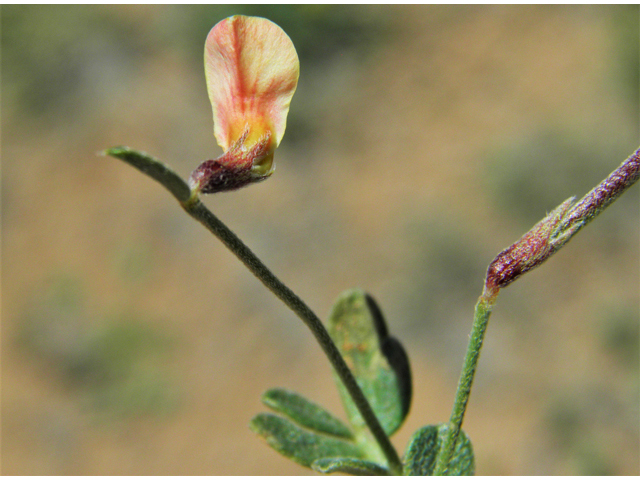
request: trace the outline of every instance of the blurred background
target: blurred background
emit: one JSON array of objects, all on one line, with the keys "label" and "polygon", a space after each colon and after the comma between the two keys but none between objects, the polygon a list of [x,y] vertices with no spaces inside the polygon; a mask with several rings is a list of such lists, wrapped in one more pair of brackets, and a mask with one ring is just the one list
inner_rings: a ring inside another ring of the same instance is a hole
[{"label": "blurred background", "polygon": [[[277,172],[269,181],[239,191],[207,197],[204,202],[323,318],[341,291],[358,286],[370,292],[381,304],[392,333],[404,342],[412,363],[415,396],[408,420],[393,440],[401,453],[417,428],[448,419],[475,306],[489,261],[567,197],[584,195],[639,147],[639,6],[408,6],[2,6],[2,471],[6,474],[306,474],[311,472],[278,455],[247,428],[252,415],[265,410],[258,397],[274,386],[292,388],[344,418],[328,363],[302,323],[201,226],[189,218],[162,187],[120,161],[95,154],[108,147],[126,145],[156,155],[186,177],[200,161],[218,156],[202,65],[204,38],[213,25],[230,14],[262,15],[276,22],[291,36],[301,58],[301,75],[283,142],[276,155]],[[639,474],[640,188],[634,187],[550,261],[503,291],[494,310],[464,426],[474,444],[478,474]]]}]

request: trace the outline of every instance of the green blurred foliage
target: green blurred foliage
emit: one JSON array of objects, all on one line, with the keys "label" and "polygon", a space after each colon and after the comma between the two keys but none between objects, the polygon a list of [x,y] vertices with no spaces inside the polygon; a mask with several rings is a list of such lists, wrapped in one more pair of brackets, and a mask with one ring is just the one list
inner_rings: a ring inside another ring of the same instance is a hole
[{"label": "green blurred foliage", "polygon": [[419,336],[423,342],[428,342],[435,349],[450,350],[448,344],[443,344],[441,335],[448,330],[448,325],[462,314],[466,325],[468,315],[480,292],[490,252],[483,252],[481,247],[473,241],[473,232],[466,228],[463,221],[457,221],[452,217],[436,217],[429,219],[415,219],[406,227],[412,244],[411,253],[409,262],[414,280],[405,290],[406,317],[401,320],[404,327],[410,328],[411,336]]},{"label": "green blurred foliage", "polygon": [[[594,476],[613,475],[617,474],[615,465],[611,462],[611,450],[616,448],[606,441],[606,437],[602,434],[605,422],[621,423],[622,419],[615,419],[619,406],[606,392],[590,391],[584,391],[579,397],[559,399],[548,408],[546,421],[549,434],[549,449],[555,461],[566,465],[577,474]],[[621,434],[621,439],[626,435]]]},{"label": "green blurred foliage", "polygon": [[125,282],[135,285],[139,285],[144,284],[151,274],[155,264],[153,256],[149,245],[141,243],[132,243],[124,243],[113,255],[113,268],[116,274]]},{"label": "green blurred foliage", "polygon": [[202,48],[207,34],[214,24],[230,15],[247,15],[267,18],[280,26],[291,38],[297,50],[303,70],[309,68],[318,63],[322,63],[345,50],[357,50],[362,54],[384,39],[386,29],[381,18],[356,6],[340,5],[253,5],[195,5],[185,9],[183,6],[168,8],[162,16],[161,24],[168,23],[165,38],[184,49],[185,54],[194,56],[194,61],[202,62]]},{"label": "green blurred foliage", "polygon": [[640,36],[640,5],[617,5],[611,12],[612,31],[615,35],[615,50],[618,54],[612,74],[620,82],[621,96],[628,98],[627,106],[630,118],[638,119],[638,113],[640,106],[640,44],[638,40]]},{"label": "green blurred foliage", "polygon": [[[620,146],[613,146],[606,140],[597,139],[586,141],[557,130],[543,130],[528,138],[522,138],[488,155],[485,181],[498,207],[515,220],[524,231],[542,219],[547,213],[571,196],[580,198],[595,186],[594,179],[603,180],[629,153]],[[628,218],[627,212],[612,208],[606,215],[610,222],[612,216],[618,217],[618,222]],[[616,163],[612,163],[611,157],[616,158]],[[616,157],[612,152],[620,151]]]},{"label": "green blurred foliage", "polygon": [[55,278],[33,298],[22,324],[19,340],[25,349],[36,356],[57,374],[60,380],[79,395],[88,397],[90,407],[96,412],[122,416],[168,412],[177,405],[177,397],[163,362],[175,343],[169,336],[158,331],[135,315],[124,313],[111,318],[96,321],[86,312],[84,295],[81,281],[68,275]]},{"label": "green blurred foliage", "polygon": [[[106,7],[97,8],[79,5],[5,5],[2,9],[2,42],[3,90],[15,99],[20,110],[26,109],[28,114],[36,115],[64,107],[63,113],[69,113],[65,107],[91,78],[93,71],[101,62],[109,61],[115,68],[119,65],[135,68],[135,64],[162,46],[153,35],[140,28],[140,24],[135,17],[128,18],[120,11]],[[63,115],[56,115],[57,120]]]},{"label": "green blurred foliage", "polygon": [[625,368],[636,374],[640,368],[640,343],[638,339],[640,338],[640,320],[636,306],[631,305],[610,305],[609,308],[601,308],[599,317],[600,339],[605,350]]},{"label": "green blurred foliage", "polygon": [[[55,5],[5,5],[2,10],[3,88],[10,98],[15,98],[18,108],[34,115],[57,110],[56,121],[88,84],[108,66],[110,78],[135,76],[136,66],[158,52],[179,50],[183,57],[190,60],[194,69],[202,69],[204,40],[209,31],[217,22],[230,15],[241,14],[267,17],[280,25],[294,41],[306,75],[346,50],[358,52],[358,58],[384,40],[386,29],[379,16],[364,15],[362,10],[352,6],[314,5],[216,5],[168,6],[154,10],[143,7],[115,8],[109,6]],[[304,135],[297,129],[305,129],[305,122],[290,122],[289,138]]]},{"label": "green blurred foliage", "polygon": [[[607,121],[592,127],[593,131],[577,130],[579,122],[569,128],[556,125],[553,119],[522,137],[505,141],[493,150],[485,154],[487,168],[484,173],[484,182],[493,195],[496,205],[516,221],[523,228],[527,228],[541,219],[549,211],[571,196],[581,197],[603,179],[629,155],[628,145],[636,145],[640,115],[639,89],[640,81],[640,48],[638,40],[640,33],[640,8],[637,4],[597,9],[587,9],[582,12],[591,14],[602,13],[610,22],[612,35],[610,39],[615,54],[608,65],[604,78],[607,82],[603,89],[613,98],[611,104],[620,110],[616,115],[607,115]],[[606,234],[625,223],[631,214],[637,216],[637,212],[619,208],[609,210],[600,222],[609,222],[609,228],[601,229],[601,234]],[[635,188],[627,195],[639,195]]]}]

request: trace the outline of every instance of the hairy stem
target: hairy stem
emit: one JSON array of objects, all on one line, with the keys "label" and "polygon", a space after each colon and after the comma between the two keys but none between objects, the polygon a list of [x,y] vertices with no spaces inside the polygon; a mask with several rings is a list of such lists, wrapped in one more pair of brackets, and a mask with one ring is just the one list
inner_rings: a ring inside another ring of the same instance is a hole
[{"label": "hairy stem", "polygon": [[434,475],[445,475],[454,451],[464,417],[485,333],[493,305],[500,290],[524,274],[542,263],[567,243],[577,232],[591,221],[640,179],[640,149],[638,149],[604,180],[575,204],[573,198],[566,201],[535,226],[516,243],[499,253],[489,267],[485,281],[485,288],[476,306],[471,335],[456,393],[448,430],[437,456]]},{"label": "hairy stem", "polygon": [[170,168],[146,154],[132,150],[126,147],[118,147],[107,150],[103,153],[123,160],[158,181],[170,191],[188,214],[202,224],[239,258],[242,262],[266,287],[286,304],[293,312],[297,314],[312,332],[346,388],[386,458],[392,474],[399,475],[402,471],[402,463],[389,438],[384,431],[370,405],[320,319],[296,294],[277,278],[243,242],[200,201],[197,195],[192,193],[188,185]]},{"label": "hairy stem", "polygon": [[482,296],[476,305],[473,324],[470,339],[456,393],[453,407],[446,435],[437,456],[434,475],[445,475],[454,451],[464,417],[481,350],[493,303],[495,297],[488,299]]}]

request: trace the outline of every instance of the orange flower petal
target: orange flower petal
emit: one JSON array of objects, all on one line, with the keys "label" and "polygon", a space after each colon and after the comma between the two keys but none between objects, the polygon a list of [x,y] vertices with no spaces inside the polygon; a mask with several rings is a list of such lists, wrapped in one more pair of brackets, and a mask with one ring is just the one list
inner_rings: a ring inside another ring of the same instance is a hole
[{"label": "orange flower petal", "polygon": [[248,149],[266,135],[270,137],[270,151],[276,148],[284,134],[290,102],[296,88],[299,74],[299,62],[295,48],[291,40],[279,26],[264,18],[240,16],[233,16],[219,22],[209,33],[205,46],[205,71],[208,91],[213,110],[215,136],[219,145],[226,151],[244,137],[243,141]]}]

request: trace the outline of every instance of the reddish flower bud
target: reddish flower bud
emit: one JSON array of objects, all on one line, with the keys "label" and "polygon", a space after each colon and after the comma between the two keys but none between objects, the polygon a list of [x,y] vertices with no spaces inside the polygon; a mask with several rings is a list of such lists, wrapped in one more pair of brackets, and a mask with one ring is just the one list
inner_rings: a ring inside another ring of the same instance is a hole
[{"label": "reddish flower bud", "polygon": [[574,205],[574,198],[567,200],[549,214],[518,241],[498,254],[488,268],[483,296],[488,299],[494,298],[500,289],[505,287],[524,274],[542,263],[563,246],[582,228],[614,201],[640,178],[640,148],[603,181]]},{"label": "reddish flower bud", "polygon": [[515,243],[498,254],[489,266],[486,277],[485,286],[485,292],[490,296],[497,294],[498,290],[505,287],[525,273],[539,265],[552,255],[559,248],[558,242],[554,241],[554,237],[557,232],[557,227],[564,216],[573,203],[574,197],[565,201]]}]

